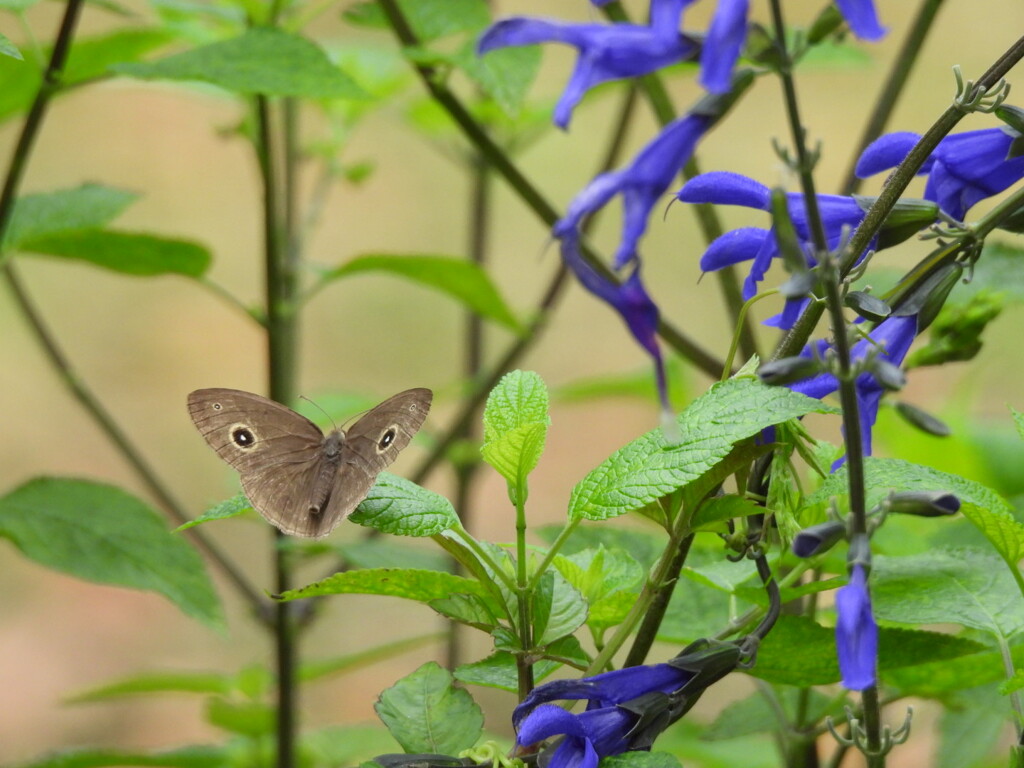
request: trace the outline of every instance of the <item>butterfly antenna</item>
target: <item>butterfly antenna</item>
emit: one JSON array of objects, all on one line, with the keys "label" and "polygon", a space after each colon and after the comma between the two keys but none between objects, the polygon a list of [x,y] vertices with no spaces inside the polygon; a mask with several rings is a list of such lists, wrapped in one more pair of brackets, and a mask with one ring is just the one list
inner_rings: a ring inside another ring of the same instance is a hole
[{"label": "butterfly antenna", "polygon": [[321,406],[313,400],[303,395],[298,396],[300,399],[310,403],[324,414],[332,424],[335,431],[339,428],[329,413],[324,410]]}]

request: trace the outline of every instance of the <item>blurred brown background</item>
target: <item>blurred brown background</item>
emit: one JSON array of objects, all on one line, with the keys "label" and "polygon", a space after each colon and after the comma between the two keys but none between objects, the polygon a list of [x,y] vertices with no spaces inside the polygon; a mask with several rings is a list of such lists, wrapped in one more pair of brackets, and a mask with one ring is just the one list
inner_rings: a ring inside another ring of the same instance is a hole
[{"label": "blurred brown background", "polygon": [[[217,575],[229,614],[230,633],[221,637],[188,620],[158,596],[84,583],[44,570],[0,542],[0,761],[17,761],[59,747],[92,744],[156,748],[217,738],[201,721],[199,699],[156,696],[123,704],[62,706],[62,697],[145,670],[232,670],[270,657],[268,641]],[[25,257],[19,265],[29,290],[78,370],[194,514],[236,491],[236,477],[209,451],[188,421],[185,394],[205,385],[264,390],[263,338],[242,315],[190,281],[175,278],[133,279],[62,260]],[[120,80],[78,90],[54,103],[30,164],[23,192],[47,191],[93,181],[137,191],[144,196],[115,223],[119,228],[196,239],[215,253],[212,278],[248,303],[260,300],[262,280],[258,182],[253,158],[245,142],[217,134],[242,115],[238,103],[207,90]],[[443,429],[452,410],[461,365],[462,311],[450,300],[399,280],[366,276],[336,284],[316,297],[303,319],[300,390],[311,397],[344,389],[383,397],[410,386],[430,386],[439,393],[427,428]],[[391,104],[360,127],[345,157],[373,159],[378,169],[362,187],[336,186],[308,254],[313,262],[331,266],[363,252],[461,254],[466,244],[468,185],[465,175],[403,123],[399,105]],[[125,463],[63,389],[4,290],[0,299],[1,492],[41,474],[80,477],[118,484],[146,497]],[[1024,30],[1024,6],[1017,0],[984,3],[947,2],[890,129],[924,131],[954,95],[950,66],[959,63],[967,77],[976,77]],[[891,32],[881,45],[854,44],[866,62],[799,73],[798,82],[812,139],[825,142],[818,189],[831,193],[848,164],[848,151],[908,24],[911,3],[878,0],[880,16]],[[610,453],[657,422],[652,403],[620,401],[554,406],[546,453],[532,480],[529,513],[534,522],[560,522],[572,485]],[[689,210],[678,204],[654,215],[643,249],[647,281],[666,316],[711,349],[724,353],[730,334],[712,275],[698,285],[702,246]],[[519,366],[538,371],[552,388],[589,376],[645,370],[648,362],[610,311],[572,285],[542,340]],[[566,135],[553,130],[520,157],[521,166],[555,204],[562,208],[593,174],[618,104],[616,92],[587,97]],[[769,184],[789,181],[769,146],[772,137],[788,141],[775,82],[765,77],[699,148],[701,167],[741,172]],[[339,655],[441,628],[430,610],[395,600],[345,596],[333,599],[301,650],[311,658]],[[492,275],[513,308],[528,314],[557,264],[546,231],[500,183],[496,185]],[[999,321],[981,358],[958,375],[923,373],[913,378],[907,399],[937,410],[951,393],[968,390],[978,410],[1002,417],[1007,400],[1020,408],[1021,358],[1005,352],[1021,316],[1013,311]],[[304,723],[374,722],[372,705],[380,690],[442,651],[435,645],[304,691]],[[207,526],[207,531],[244,566],[259,587],[269,589],[269,526],[235,521]],[[514,540],[513,518],[502,481],[485,470],[473,501],[475,534],[500,542]],[[597,17],[585,0],[499,2],[497,11],[583,20]],[[545,46],[542,75],[531,96],[556,99],[572,66],[573,54],[564,47]],[[488,706],[488,728],[507,735],[512,697],[473,690]],[[328,43],[357,35],[332,8],[309,34]],[[60,8],[51,2],[32,9],[28,17],[38,38],[51,39]],[[123,22],[87,5],[80,33],[97,33]],[[608,254],[618,237],[618,209],[598,226],[595,239]],[[698,97],[698,87],[684,76],[669,85],[681,109]],[[635,151],[653,134],[653,122],[642,108],[629,142]],[[726,224],[766,226],[766,218],[754,211],[726,209]],[[921,765],[922,739],[895,752],[892,765]],[[884,259],[908,265],[928,247],[912,242]],[[688,29],[703,29],[713,4],[704,2],[684,17]],[[487,328],[488,360],[511,340],[503,330]],[[0,149],[7,158],[20,125],[0,126]],[[793,24],[805,23],[820,4],[793,3]],[[415,465],[423,450],[413,446],[394,468],[400,474]],[[1,16],[0,30],[19,43],[24,38],[10,16]],[[427,485],[449,494],[450,475],[441,469]],[[979,116],[961,122],[961,129],[995,126],[995,119]],[[356,540],[363,531],[346,523],[334,536]],[[721,706],[711,698],[696,712],[699,718]],[[736,680],[721,695],[746,691],[746,680]],[[699,392],[708,382],[693,373],[691,391]],[[474,638],[471,653],[485,654],[484,638]],[[305,127],[311,139],[319,127],[312,117]],[[630,3],[637,18],[646,3]]]}]

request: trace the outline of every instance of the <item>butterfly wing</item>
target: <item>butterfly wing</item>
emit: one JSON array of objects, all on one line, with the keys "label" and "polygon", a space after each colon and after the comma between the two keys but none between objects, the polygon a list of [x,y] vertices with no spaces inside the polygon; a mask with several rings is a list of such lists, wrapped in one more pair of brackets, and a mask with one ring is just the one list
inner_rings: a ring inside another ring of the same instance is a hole
[{"label": "butterfly wing", "polygon": [[335,484],[323,514],[324,536],[354,510],[372,488],[379,473],[394,461],[401,450],[406,447],[426,418],[432,401],[432,391],[425,388],[416,388],[399,393],[370,410],[347,431],[341,450],[341,461]]},{"label": "butterfly wing", "polygon": [[288,408],[258,395],[233,389],[214,388],[194,391],[188,396],[188,407],[194,424],[211,447],[240,474],[243,490],[255,509],[270,522],[286,533],[303,536],[318,536],[322,521],[319,515],[309,515],[310,498],[318,477],[325,471],[323,453],[324,435],[315,424]]}]

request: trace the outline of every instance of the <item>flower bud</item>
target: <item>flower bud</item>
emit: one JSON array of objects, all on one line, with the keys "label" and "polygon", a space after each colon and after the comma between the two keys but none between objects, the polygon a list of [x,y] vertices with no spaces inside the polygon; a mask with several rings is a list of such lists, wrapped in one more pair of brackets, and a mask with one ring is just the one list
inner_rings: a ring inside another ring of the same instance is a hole
[{"label": "flower bud", "polygon": [[852,291],[846,295],[844,303],[864,319],[874,322],[880,322],[890,315],[892,311],[891,307],[884,301],[868,293],[861,291]]},{"label": "flower bud", "polygon": [[945,437],[951,435],[951,429],[942,421],[933,415],[915,406],[905,402],[900,401],[895,403],[895,409],[908,423],[926,433],[939,437]]},{"label": "flower bud", "polygon": [[792,544],[792,552],[800,558],[807,558],[827,551],[846,535],[847,530],[845,522],[833,520],[808,527],[800,532],[794,537]]},{"label": "flower bud", "polygon": [[888,390],[895,391],[902,389],[906,384],[906,375],[900,367],[880,358],[875,358],[869,362],[866,368],[874,377],[879,385]]},{"label": "flower bud", "polygon": [[890,513],[907,514],[925,517],[934,517],[954,515],[959,511],[961,504],[960,500],[955,494],[944,491],[908,491],[906,492],[896,492],[890,495],[886,502],[886,507]]}]

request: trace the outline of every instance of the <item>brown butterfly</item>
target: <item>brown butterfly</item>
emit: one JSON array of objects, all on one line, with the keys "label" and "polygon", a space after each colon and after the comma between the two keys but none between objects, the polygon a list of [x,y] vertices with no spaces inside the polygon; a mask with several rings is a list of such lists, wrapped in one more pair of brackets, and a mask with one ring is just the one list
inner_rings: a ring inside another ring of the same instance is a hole
[{"label": "brown butterfly", "polygon": [[397,394],[368,411],[347,430],[335,429],[325,436],[315,424],[289,408],[256,394],[232,389],[214,388],[196,390],[187,397],[191,420],[211,447],[240,474],[242,488],[255,510],[283,532],[297,536],[319,538],[328,535],[368,495],[379,473],[392,463],[422,425],[432,403],[432,390],[417,387]]}]

